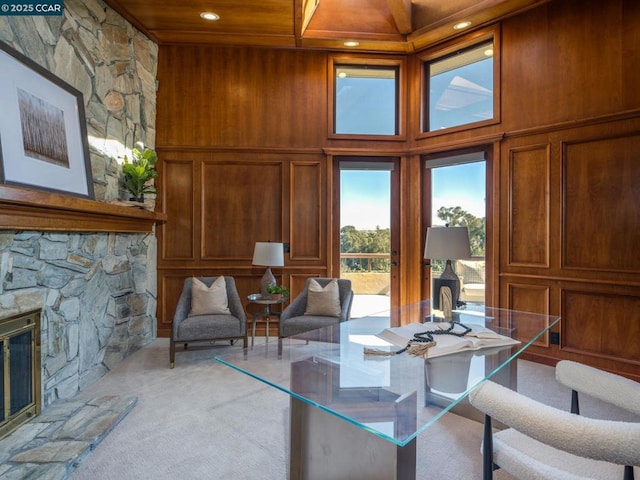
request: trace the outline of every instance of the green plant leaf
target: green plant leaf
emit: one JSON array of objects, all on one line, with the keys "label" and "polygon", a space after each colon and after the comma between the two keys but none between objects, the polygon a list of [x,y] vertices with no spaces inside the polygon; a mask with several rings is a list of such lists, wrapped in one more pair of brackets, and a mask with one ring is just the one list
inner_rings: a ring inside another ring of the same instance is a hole
[{"label": "green plant leaf", "polygon": [[155,169],[155,165],[157,161],[157,156],[156,152],[150,149],[145,149],[141,152],[138,148],[133,148],[131,161],[126,155],[124,158],[124,162],[122,166],[123,175],[122,182],[123,187],[130,192],[133,196],[138,197],[145,193],[151,193],[155,192],[154,187],[146,183],[157,177],[157,173]]}]

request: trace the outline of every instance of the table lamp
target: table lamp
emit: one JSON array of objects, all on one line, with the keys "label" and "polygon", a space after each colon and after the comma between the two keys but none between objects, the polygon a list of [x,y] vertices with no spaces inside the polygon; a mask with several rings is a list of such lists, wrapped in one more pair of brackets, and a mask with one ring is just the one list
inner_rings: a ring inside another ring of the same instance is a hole
[{"label": "table lamp", "polygon": [[283,243],[267,242],[256,242],[254,252],[252,263],[253,265],[266,266],[267,268],[261,280],[261,294],[265,297],[269,295],[268,286],[277,284],[275,278],[271,271],[270,267],[284,266],[284,252]]},{"label": "table lamp", "polygon": [[[446,267],[438,280],[451,281],[442,283],[450,286],[452,295],[452,305],[454,309],[457,307],[460,291],[460,283],[459,278],[452,268],[451,259],[467,259],[471,257],[468,227],[447,227],[429,227],[427,230],[424,255],[424,259],[433,259],[446,260]],[[434,296],[433,306],[436,307],[437,303]]]}]

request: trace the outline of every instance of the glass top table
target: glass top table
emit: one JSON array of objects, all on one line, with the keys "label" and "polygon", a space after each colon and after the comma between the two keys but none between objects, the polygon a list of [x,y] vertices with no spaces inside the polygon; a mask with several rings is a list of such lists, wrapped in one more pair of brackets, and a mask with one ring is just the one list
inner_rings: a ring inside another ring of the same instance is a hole
[{"label": "glass top table", "polygon": [[[455,311],[452,319],[466,326],[481,326],[520,342],[509,346],[489,346],[425,359],[405,352],[393,355],[372,355],[364,350],[371,348],[394,353],[400,349],[383,341],[377,334],[391,325],[438,320],[425,315],[429,310],[429,301],[368,315],[364,317],[247,349],[217,356],[215,360],[290,395],[290,426],[291,440],[290,478],[415,478],[415,438],[450,410],[471,417],[478,414],[468,403],[467,395],[487,378],[517,390],[516,358],[553,327],[561,318],[553,316],[491,308]],[[326,469],[335,468],[335,476]],[[348,474],[352,468],[355,476]]]}]

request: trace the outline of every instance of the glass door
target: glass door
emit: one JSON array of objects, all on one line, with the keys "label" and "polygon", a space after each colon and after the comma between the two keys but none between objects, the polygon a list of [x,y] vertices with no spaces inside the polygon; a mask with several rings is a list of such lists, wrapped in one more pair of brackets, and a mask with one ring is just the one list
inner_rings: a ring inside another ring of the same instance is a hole
[{"label": "glass door", "polygon": [[333,249],[339,253],[340,277],[350,279],[355,294],[351,317],[356,318],[387,310],[394,304],[398,289],[398,264],[399,254],[397,246],[397,223],[399,219],[397,195],[397,159],[385,157],[341,157],[336,159],[338,168],[336,189],[339,197],[339,216],[339,249]]},{"label": "glass door", "polygon": [[[475,305],[484,305],[486,301],[486,267],[487,207],[486,201],[487,169],[486,153],[482,151],[462,154],[450,154],[443,156],[426,158],[425,163],[426,186],[424,203],[428,217],[424,223],[428,226],[447,226],[451,227],[466,226],[469,231],[471,258],[461,259],[452,259],[453,268],[460,281],[460,289],[459,306],[471,308]],[[425,298],[430,298],[430,285],[432,280],[439,277],[445,268],[446,259],[429,259],[430,266],[425,267],[425,281],[423,287]]]}]

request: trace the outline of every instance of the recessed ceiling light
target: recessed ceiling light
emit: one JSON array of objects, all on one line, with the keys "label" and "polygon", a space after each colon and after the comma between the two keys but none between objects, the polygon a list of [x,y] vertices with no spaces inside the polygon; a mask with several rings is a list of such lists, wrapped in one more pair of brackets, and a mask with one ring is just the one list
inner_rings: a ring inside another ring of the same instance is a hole
[{"label": "recessed ceiling light", "polygon": [[453,26],[453,29],[458,30],[466,28],[470,26],[472,22],[468,21],[464,21],[459,23],[458,23]]},{"label": "recessed ceiling light", "polygon": [[200,17],[206,20],[213,21],[219,20],[220,16],[218,14],[211,12],[202,12],[200,15]]},{"label": "recessed ceiling light", "polygon": [[359,46],[359,42],[355,41],[345,41],[344,44],[344,46],[351,47],[355,47]]}]

